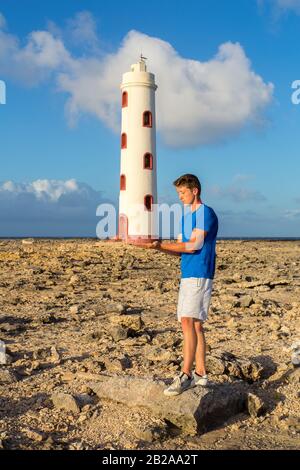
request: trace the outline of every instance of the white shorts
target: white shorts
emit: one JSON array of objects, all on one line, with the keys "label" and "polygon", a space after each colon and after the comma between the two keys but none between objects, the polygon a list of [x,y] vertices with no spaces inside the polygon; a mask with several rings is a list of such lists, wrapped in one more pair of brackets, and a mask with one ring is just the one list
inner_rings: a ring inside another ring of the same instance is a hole
[{"label": "white shorts", "polygon": [[208,313],[212,290],[213,280],[211,279],[190,277],[192,278],[182,278],[180,284],[178,300],[177,313],[178,321],[180,322],[182,317],[191,317],[205,322],[207,319]]}]

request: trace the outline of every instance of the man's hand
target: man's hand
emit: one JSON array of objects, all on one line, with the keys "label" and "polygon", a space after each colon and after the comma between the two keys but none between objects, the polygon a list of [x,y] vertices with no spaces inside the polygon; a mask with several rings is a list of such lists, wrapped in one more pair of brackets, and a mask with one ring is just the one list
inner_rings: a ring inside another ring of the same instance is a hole
[{"label": "man's hand", "polygon": [[161,242],[159,241],[155,241],[151,243],[152,247],[152,248],[157,249],[159,250],[161,245]]},{"label": "man's hand", "polygon": [[155,249],[159,250],[161,242],[157,241],[151,242],[144,242],[140,240],[129,240],[128,244],[133,245],[141,248],[148,249]]}]

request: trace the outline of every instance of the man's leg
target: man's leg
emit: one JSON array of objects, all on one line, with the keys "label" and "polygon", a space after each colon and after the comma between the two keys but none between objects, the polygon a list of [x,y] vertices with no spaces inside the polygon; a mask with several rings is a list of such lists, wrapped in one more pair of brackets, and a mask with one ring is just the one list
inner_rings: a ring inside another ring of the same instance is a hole
[{"label": "man's leg", "polygon": [[195,320],[194,318],[186,317],[182,317],[181,320],[182,329],[184,337],[183,352],[184,363],[182,371],[190,376],[195,358],[195,356],[197,345],[197,337],[195,328],[194,324]]},{"label": "man's leg", "polygon": [[196,373],[200,375],[205,375],[206,373],[205,363],[206,355],[206,344],[203,325],[201,321],[199,320],[194,320],[194,326],[197,339],[197,345],[195,357],[196,361]]}]

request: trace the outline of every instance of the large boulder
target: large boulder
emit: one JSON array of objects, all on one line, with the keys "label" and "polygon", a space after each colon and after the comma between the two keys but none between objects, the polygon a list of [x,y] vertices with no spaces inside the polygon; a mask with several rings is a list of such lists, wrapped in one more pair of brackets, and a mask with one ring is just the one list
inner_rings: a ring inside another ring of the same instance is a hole
[{"label": "large boulder", "polygon": [[246,399],[246,395],[242,387],[224,384],[210,388],[195,387],[176,397],[166,397],[163,392],[166,387],[165,382],[148,379],[129,376],[101,376],[97,382],[89,383],[89,387],[95,392],[100,399],[105,399],[114,401],[130,407],[138,407],[147,408],[154,416],[167,421],[178,427],[186,435],[194,435],[200,431],[204,431],[216,425],[223,423],[230,417],[238,413],[245,408]]}]

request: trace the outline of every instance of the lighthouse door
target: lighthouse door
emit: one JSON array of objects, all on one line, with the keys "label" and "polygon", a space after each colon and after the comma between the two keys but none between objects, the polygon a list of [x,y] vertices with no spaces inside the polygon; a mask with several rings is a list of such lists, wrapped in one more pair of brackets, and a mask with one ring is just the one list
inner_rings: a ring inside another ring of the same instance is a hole
[{"label": "lighthouse door", "polygon": [[126,215],[122,214],[119,218],[119,238],[123,240],[127,240],[128,236],[128,219]]}]

